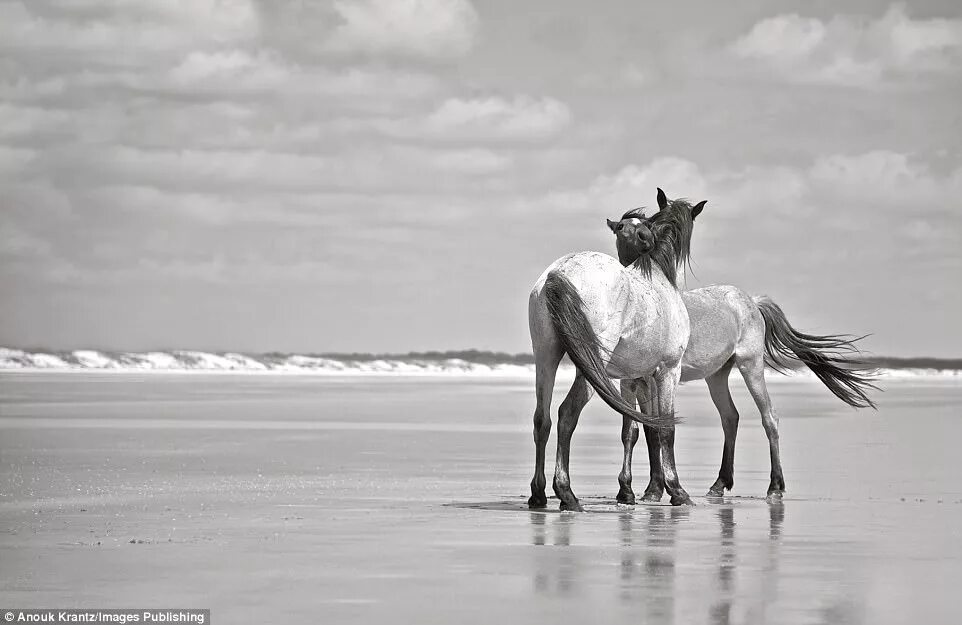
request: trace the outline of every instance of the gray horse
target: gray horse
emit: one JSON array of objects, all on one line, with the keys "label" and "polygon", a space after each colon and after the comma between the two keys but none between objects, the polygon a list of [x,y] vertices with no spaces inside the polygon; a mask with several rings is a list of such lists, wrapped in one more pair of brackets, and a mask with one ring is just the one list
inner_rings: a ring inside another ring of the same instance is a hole
[{"label": "gray horse", "polygon": [[[871,383],[872,373],[852,356],[858,338],[845,335],[813,335],[800,332],[791,326],[781,308],[767,297],[753,297],[734,286],[717,285],[680,293],[690,318],[689,341],[681,363],[681,382],[705,379],[713,401],[720,415],[724,434],[724,444],[719,476],[706,494],[715,498],[733,487],[734,449],[739,417],[732,400],[728,384],[731,368],[738,368],[760,412],[770,448],[771,476],[768,492],[769,499],[779,499],[786,488],[779,455],[778,419],[768,393],[765,378],[766,365],[784,374],[798,360],[808,367],[832,393],[847,404],[857,408],[875,406],[867,394],[868,389],[876,387]],[[608,225],[614,233],[620,262],[627,267],[651,252],[645,236],[651,217],[645,217],[643,208],[629,211],[617,222],[609,220]],[[631,469],[632,451],[639,435],[637,423],[625,417],[622,429],[624,457],[617,500],[622,503],[634,504]],[[643,496],[644,501],[659,501],[665,488],[661,464],[658,460],[657,431],[645,426],[651,468],[650,481]],[[651,403],[649,387],[642,381],[623,381],[621,387],[622,398],[632,405],[637,400],[641,407]]]},{"label": "gray horse", "polygon": [[[530,508],[546,507],[545,449],[551,426],[550,405],[557,367],[566,352],[578,369],[575,380],[559,410],[557,455],[553,487],[563,510],[582,510],[581,505],[571,490],[568,470],[570,442],[581,411],[593,391],[627,419],[652,428],[652,448],[657,453],[661,482],[675,505],[692,502],[679,482],[674,461],[674,393],[681,376],[681,359],[689,340],[689,317],[676,285],[677,270],[688,260],[693,220],[703,209],[705,201],[693,206],[684,200],[669,201],[659,188],[658,199],[660,211],[647,220],[636,220],[632,227],[638,247],[645,252],[627,267],[606,254],[584,252],[566,255],[549,266],[535,284],[529,298],[529,324],[536,367],[536,408],[534,414],[535,470],[528,502]],[[634,401],[627,403],[611,380],[651,380],[653,407],[645,413],[635,410]]]}]

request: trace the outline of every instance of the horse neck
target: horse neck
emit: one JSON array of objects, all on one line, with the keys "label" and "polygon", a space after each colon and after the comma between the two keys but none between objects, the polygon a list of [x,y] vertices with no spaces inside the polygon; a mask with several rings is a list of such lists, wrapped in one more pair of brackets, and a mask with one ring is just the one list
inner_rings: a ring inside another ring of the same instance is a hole
[{"label": "horse neck", "polygon": [[628,269],[635,272],[639,275],[648,280],[653,284],[663,285],[663,286],[676,291],[680,290],[677,285],[679,276],[681,273],[681,267],[676,267],[676,279],[674,285],[672,282],[657,263],[653,262],[649,262],[647,273],[644,266],[636,264],[629,265]]},{"label": "horse neck", "polygon": [[678,290],[669,278],[659,266],[655,265],[652,268],[652,282],[658,281],[657,282],[673,290]]}]

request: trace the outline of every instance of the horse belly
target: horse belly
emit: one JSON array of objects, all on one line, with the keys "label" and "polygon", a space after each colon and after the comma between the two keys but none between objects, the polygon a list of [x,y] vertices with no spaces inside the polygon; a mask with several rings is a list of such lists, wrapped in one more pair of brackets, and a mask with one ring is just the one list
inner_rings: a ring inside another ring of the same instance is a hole
[{"label": "horse belly", "polygon": [[721,369],[733,354],[740,332],[737,317],[727,302],[710,287],[686,293],[682,296],[689,314],[690,324],[690,333],[688,343],[682,361],[682,381],[702,379]]}]

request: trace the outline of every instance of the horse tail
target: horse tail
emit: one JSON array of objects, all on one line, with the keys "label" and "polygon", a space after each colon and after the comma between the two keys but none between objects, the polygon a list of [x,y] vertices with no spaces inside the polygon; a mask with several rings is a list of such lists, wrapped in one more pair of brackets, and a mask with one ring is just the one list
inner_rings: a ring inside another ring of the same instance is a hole
[{"label": "horse tail", "polygon": [[854,408],[877,407],[867,394],[869,389],[879,389],[872,383],[877,373],[864,362],[849,355],[859,353],[855,343],[863,338],[849,335],[812,335],[800,332],[791,326],[781,308],[766,296],[755,296],[753,300],[763,317],[765,324],[765,364],[783,374],[791,368],[792,360],[796,359],[808,367],[835,396]]},{"label": "horse tail", "polygon": [[544,286],[545,299],[552,323],[564,349],[572,361],[596,392],[611,408],[643,425],[662,427],[673,425],[675,421],[674,415],[648,414],[635,410],[634,406],[624,399],[608,375],[601,354],[609,351],[600,342],[585,313],[582,299],[572,283],[560,273],[553,271],[548,274]]}]

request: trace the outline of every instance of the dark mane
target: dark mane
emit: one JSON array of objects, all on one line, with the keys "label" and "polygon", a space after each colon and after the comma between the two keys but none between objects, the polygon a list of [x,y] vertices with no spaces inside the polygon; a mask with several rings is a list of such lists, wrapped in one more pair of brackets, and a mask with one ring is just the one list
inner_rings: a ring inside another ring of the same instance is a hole
[{"label": "dark mane", "polygon": [[[690,244],[693,225],[691,214],[692,206],[688,200],[677,199],[670,201],[667,207],[646,220],[646,224],[653,233],[655,241],[654,248],[634,261],[633,266],[641,270],[646,277],[650,277],[653,263],[659,267],[672,285],[677,288],[677,268],[686,266],[690,256]],[[641,209],[632,209],[628,214]]]},{"label": "dark mane", "polygon": [[645,213],[646,207],[642,206],[637,208],[631,209],[624,213],[624,214],[621,218],[621,220],[632,218],[645,219]]}]

